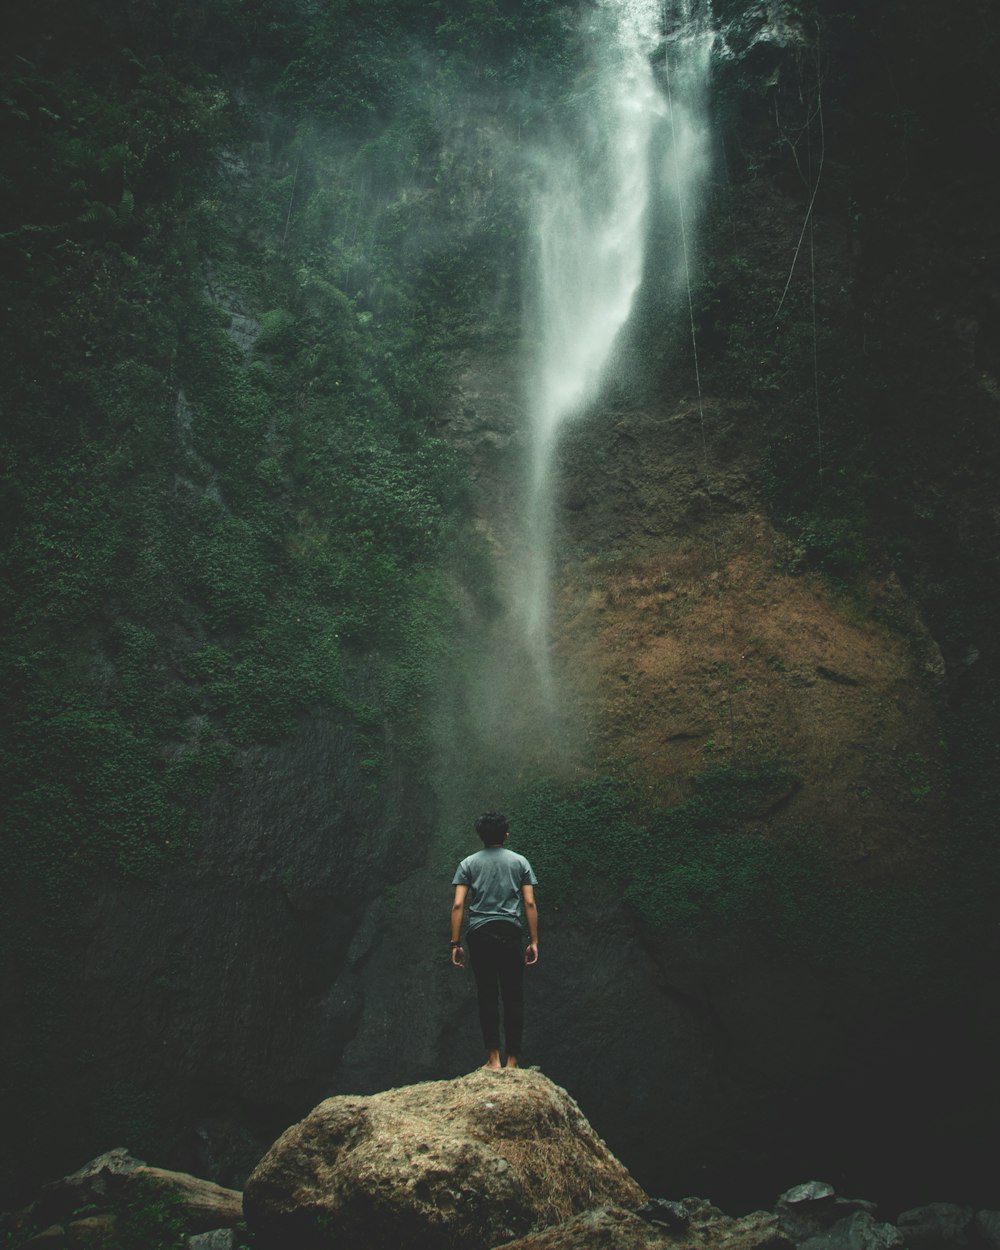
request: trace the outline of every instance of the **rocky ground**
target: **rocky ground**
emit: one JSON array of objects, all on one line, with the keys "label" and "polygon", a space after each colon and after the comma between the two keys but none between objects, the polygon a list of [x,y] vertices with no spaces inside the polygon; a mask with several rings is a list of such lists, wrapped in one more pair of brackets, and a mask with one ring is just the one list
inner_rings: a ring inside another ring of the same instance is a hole
[{"label": "rocky ground", "polygon": [[785,1191],[771,1210],[730,1218],[704,1198],[649,1199],[595,1133],[574,1100],[537,1070],[478,1072],[465,1077],[388,1090],[373,1096],[330,1098],[282,1135],[252,1173],[243,1194],[182,1174],[151,1168],[117,1148],[44,1189],[29,1207],[2,1218],[10,1250],[70,1250],[81,1245],[137,1250],[140,1242],[128,1239],[124,1214],[167,1203],[174,1214],[173,1230],[193,1250],[434,1250],[748,1250],[1000,1250],[1000,1212],[937,1202],[902,1212],[891,1222],[880,1218],[875,1202],[839,1196],[830,1184],[812,1180]]}]

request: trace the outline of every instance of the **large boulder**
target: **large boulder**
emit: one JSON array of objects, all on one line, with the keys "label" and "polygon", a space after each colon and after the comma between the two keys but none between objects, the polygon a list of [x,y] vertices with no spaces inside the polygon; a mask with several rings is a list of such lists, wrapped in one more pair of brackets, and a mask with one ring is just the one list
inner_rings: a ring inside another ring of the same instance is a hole
[{"label": "large boulder", "polygon": [[336,1246],[337,1250],[423,1250],[485,1250],[536,1228],[559,1223],[583,1211],[604,1205],[638,1207],[645,1199],[644,1193],[593,1130],[571,1097],[536,1070],[494,1071],[481,1069],[465,1077],[392,1089],[369,1097],[342,1096],[329,1099],[282,1135],[248,1179],[244,1193],[244,1212],[261,1250],[306,1250]]}]

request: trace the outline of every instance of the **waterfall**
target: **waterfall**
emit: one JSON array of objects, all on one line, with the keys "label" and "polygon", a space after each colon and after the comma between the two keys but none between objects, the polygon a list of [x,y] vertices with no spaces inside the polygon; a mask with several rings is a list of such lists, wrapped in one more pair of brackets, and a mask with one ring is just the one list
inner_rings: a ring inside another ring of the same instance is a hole
[{"label": "waterfall", "polygon": [[673,281],[685,281],[686,216],[707,163],[705,94],[711,39],[706,0],[616,0],[597,0],[589,34],[594,60],[577,99],[577,124],[570,139],[563,135],[536,154],[536,183],[530,210],[533,230],[533,291],[529,319],[528,407],[530,435],[524,514],[526,552],[516,592],[526,640],[541,684],[550,693],[552,684],[548,655],[553,535],[553,460],[562,427],[592,406],[609,373],[645,273],[649,209],[655,193],[673,197],[681,221],[674,255],[666,260]]}]

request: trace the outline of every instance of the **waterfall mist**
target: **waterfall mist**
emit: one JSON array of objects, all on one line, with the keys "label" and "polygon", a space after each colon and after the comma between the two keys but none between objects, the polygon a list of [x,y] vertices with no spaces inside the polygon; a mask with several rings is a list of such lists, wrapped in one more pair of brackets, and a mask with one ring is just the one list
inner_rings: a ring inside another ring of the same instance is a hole
[{"label": "waterfall mist", "polygon": [[656,85],[650,61],[660,31],[658,0],[606,0],[598,10],[592,34],[596,55],[593,78],[584,95],[585,121],[578,142],[563,141],[536,155],[538,182],[531,206],[535,268],[530,317],[528,383],[530,447],[525,514],[527,556],[518,597],[527,640],[545,691],[552,692],[548,655],[550,558],[552,531],[552,460],[560,428],[596,398],[620,333],[629,316],[642,277],[645,249],[645,225],[650,193],[650,143],[656,121],[665,113],[665,102]]},{"label": "waterfall mist", "polygon": [[[632,383],[623,348],[644,286],[667,292],[669,304],[682,316],[689,238],[694,232],[701,184],[708,168],[707,80],[713,36],[707,0],[600,0],[588,9],[575,46],[581,54],[572,86],[534,140],[511,153],[513,183],[523,186],[528,229],[524,277],[524,340],[516,375],[503,375],[511,388],[503,405],[524,454],[510,477],[481,476],[478,485],[480,523],[496,566],[498,597],[485,611],[470,604],[468,650],[457,659],[439,724],[441,793],[455,809],[488,798],[500,807],[513,786],[547,773],[571,771],[580,763],[589,712],[551,657],[553,588],[559,533],[556,501],[559,441],[568,425],[592,411],[609,379]],[[662,254],[649,255],[650,227],[655,221]],[[493,382],[477,406],[505,387]]]},{"label": "waterfall mist", "polygon": [[554,527],[554,460],[561,429],[592,406],[611,372],[649,262],[646,254],[650,207],[655,195],[662,194],[677,222],[668,255],[654,260],[670,288],[689,283],[688,235],[708,161],[706,94],[712,35],[708,4],[689,0],[599,0],[589,32],[593,63],[576,102],[579,123],[572,135],[560,134],[534,153],[535,190],[529,207],[533,242],[527,341],[527,406],[530,445],[524,490],[524,559],[518,571],[514,598],[537,677],[550,704],[556,700],[549,656],[550,612]]}]

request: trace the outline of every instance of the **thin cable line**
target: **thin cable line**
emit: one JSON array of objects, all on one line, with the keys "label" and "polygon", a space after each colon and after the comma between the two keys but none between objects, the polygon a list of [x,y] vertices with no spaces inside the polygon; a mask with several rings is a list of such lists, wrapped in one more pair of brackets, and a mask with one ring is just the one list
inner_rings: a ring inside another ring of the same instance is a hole
[{"label": "thin cable line", "polygon": [[[722,632],[724,654],[730,654],[729,633],[722,593],[722,562],[716,525],[715,511],[710,492],[708,451],[702,387],[697,346],[697,337],[693,306],[690,260],[687,235],[685,206],[680,171],[669,58],[669,45],[666,37],[667,25],[667,4],[664,0],[663,12],[665,80],[680,228],[681,235],[695,377],[697,390],[700,428],[707,498],[712,527],[712,542],[718,577],[716,596]],[[735,752],[736,743],[735,716],[731,680],[726,689],[731,749]]]},{"label": "thin cable line", "polygon": [[299,151],[294,173],[289,202],[281,243],[282,250],[284,248],[287,239],[297,181],[302,158],[302,152],[304,145],[304,139],[301,145]]},{"label": "thin cable line", "polygon": [[775,321],[780,313],[789,289],[794,271],[804,239],[807,227],[811,225],[813,210],[823,174],[825,159],[825,129],[822,110],[822,79],[817,65],[817,110],[820,122],[821,147],[819,157],[817,173],[803,223],[793,256],[791,265],[782,295],[774,315]]},{"label": "thin cable line", "polygon": [[[823,430],[822,426],[819,377],[816,280],[814,234],[814,217],[810,215],[810,251],[813,353],[814,395],[819,483],[821,488],[823,484],[824,459]],[[821,156],[825,151],[825,127],[822,104],[822,81],[819,60],[819,50],[817,45],[816,83],[817,99],[817,113],[819,122],[821,141]],[[808,141],[811,167],[811,136]]]},{"label": "thin cable line", "polygon": [[[665,37],[664,46],[664,63],[668,110],[670,121],[672,149],[684,263],[694,370],[697,389],[703,458],[707,475],[708,458],[702,388],[698,355],[695,320],[693,310],[692,287],[686,221],[686,216],[679,164],[668,46]],[[664,29],[666,32],[666,2],[664,8]]]}]

